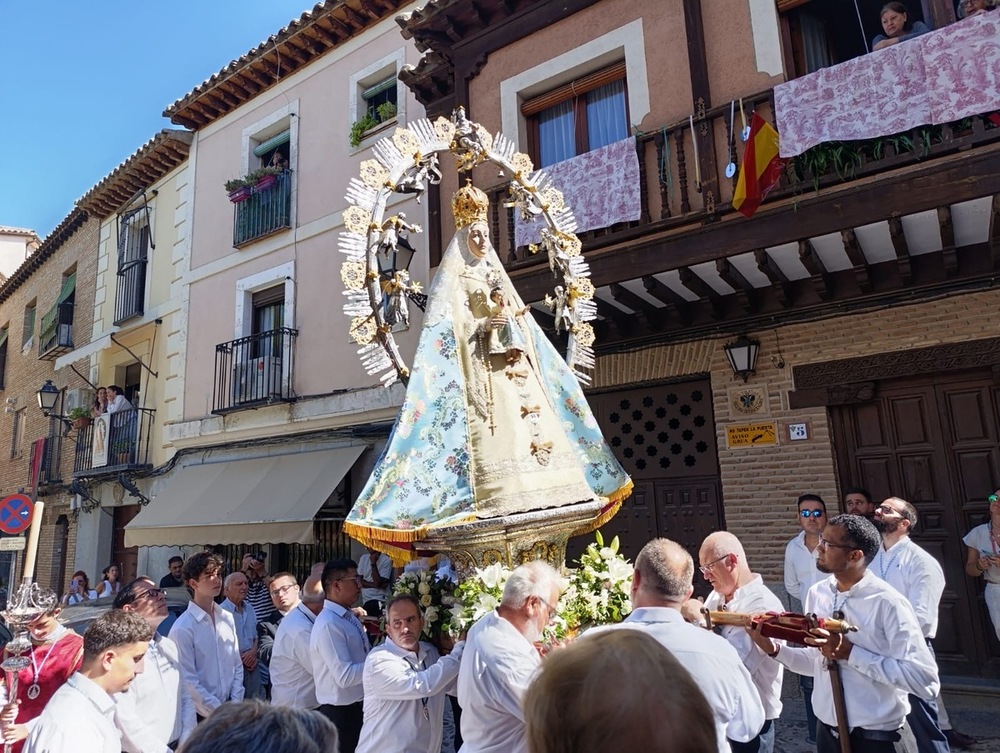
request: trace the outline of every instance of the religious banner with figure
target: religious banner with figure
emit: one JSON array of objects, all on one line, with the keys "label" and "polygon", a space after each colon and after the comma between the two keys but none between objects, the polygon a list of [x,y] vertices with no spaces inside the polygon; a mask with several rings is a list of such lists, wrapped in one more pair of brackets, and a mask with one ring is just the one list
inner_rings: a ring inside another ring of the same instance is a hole
[{"label": "religious banner with figure", "polygon": [[108,437],[110,433],[110,414],[103,414],[93,418],[92,451],[92,467],[99,467],[107,465],[108,461]]}]

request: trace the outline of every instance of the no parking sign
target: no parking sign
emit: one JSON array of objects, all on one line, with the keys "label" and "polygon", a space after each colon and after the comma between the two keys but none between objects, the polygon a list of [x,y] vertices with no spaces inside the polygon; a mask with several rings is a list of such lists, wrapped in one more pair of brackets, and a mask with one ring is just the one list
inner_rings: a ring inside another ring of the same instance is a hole
[{"label": "no parking sign", "polygon": [[34,504],[28,496],[23,494],[13,494],[3,499],[0,503],[0,531],[9,534],[20,534],[29,528],[33,516]]}]

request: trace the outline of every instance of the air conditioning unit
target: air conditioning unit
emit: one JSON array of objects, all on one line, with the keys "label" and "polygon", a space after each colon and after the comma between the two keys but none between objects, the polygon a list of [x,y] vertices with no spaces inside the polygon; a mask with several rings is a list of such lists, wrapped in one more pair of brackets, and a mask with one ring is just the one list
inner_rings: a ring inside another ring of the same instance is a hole
[{"label": "air conditioning unit", "polygon": [[266,356],[252,359],[235,365],[233,377],[233,405],[262,401],[281,396],[282,365],[280,357]]}]

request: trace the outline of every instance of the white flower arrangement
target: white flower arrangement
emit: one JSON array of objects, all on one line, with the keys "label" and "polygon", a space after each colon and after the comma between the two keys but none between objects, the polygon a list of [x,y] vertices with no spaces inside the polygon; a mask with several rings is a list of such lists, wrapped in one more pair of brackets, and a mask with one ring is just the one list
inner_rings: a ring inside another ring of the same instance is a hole
[{"label": "white flower arrangement", "polygon": [[455,584],[447,568],[439,568],[436,572],[426,568],[415,568],[404,572],[396,581],[393,588],[393,595],[409,594],[415,597],[419,602],[424,620],[423,637],[427,639],[433,639],[447,631],[453,609],[456,603],[454,598]]}]

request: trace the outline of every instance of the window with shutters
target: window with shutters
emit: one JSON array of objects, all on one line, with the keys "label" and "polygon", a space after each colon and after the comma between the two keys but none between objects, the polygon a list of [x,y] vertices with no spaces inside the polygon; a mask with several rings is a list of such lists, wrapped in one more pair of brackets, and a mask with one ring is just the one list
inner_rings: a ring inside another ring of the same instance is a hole
[{"label": "window with shutters", "polygon": [[8,323],[0,329],[0,389],[4,389],[6,381],[6,367],[8,347],[9,332],[10,328]]},{"label": "window with shutters", "polygon": [[521,111],[528,124],[529,148],[537,166],[544,167],[627,138],[629,134],[629,122],[625,61],[615,64],[576,79],[540,95],[525,100],[521,105]]},{"label": "window with shutters", "polygon": [[297,100],[243,130],[243,143],[246,150],[243,159],[243,174],[247,175],[268,167],[267,173],[258,178],[244,198],[234,202],[233,246],[238,248],[293,227],[295,202],[294,168],[297,158],[297,120],[292,109]]},{"label": "window with shutters", "polygon": [[[788,51],[796,78],[868,53],[873,38],[883,32],[879,15],[885,0],[859,0],[849,3],[838,0],[777,0],[785,38],[791,46]],[[921,2],[905,2],[910,22],[925,19]]]},{"label": "window with shutters", "polygon": [[32,346],[34,342],[34,336],[37,305],[37,301],[33,300],[27,304],[24,311],[22,335],[22,353],[27,352]]},{"label": "window with shutters", "polygon": [[405,123],[405,88],[398,78],[398,73],[404,63],[403,50],[398,50],[352,75],[349,82],[350,146],[356,149],[365,145],[366,140],[380,133],[392,123]]},{"label": "window with shutters", "polygon": [[39,333],[39,358],[46,360],[54,360],[60,353],[67,352],[73,348],[73,330],[76,284],[76,266],[63,273],[59,294],[55,302],[42,318]]},{"label": "window with shutters", "polygon": [[117,274],[117,281],[114,324],[119,325],[143,314],[145,301],[147,268],[149,251],[155,248],[152,243],[150,207],[144,200],[142,205],[118,215]]}]

